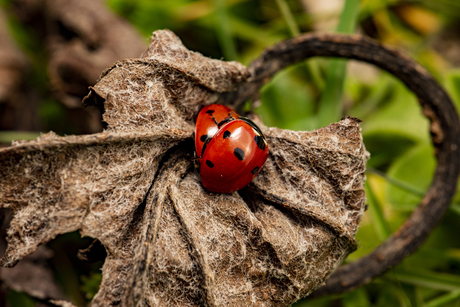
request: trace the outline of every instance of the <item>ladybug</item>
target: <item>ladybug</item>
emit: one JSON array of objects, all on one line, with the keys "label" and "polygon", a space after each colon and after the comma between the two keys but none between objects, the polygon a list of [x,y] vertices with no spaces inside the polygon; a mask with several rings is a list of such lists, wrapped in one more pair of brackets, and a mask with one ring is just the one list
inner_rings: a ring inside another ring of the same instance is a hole
[{"label": "ladybug", "polygon": [[200,155],[197,160],[203,186],[209,191],[221,193],[231,193],[240,189],[248,185],[261,170],[268,156],[268,145],[259,127],[248,118],[242,117],[232,110],[222,105],[215,104],[206,107],[201,110],[197,118],[195,137],[196,154]]}]

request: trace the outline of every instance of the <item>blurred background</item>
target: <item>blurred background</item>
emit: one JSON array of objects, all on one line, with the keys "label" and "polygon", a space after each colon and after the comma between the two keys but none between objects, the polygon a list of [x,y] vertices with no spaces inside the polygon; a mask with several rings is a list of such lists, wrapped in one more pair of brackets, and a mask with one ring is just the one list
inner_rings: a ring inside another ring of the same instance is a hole
[{"label": "blurred background", "polygon": [[[152,31],[167,28],[178,34],[187,48],[216,59],[235,60],[247,65],[267,47],[301,33],[320,31],[363,34],[405,52],[422,64],[449,93],[459,110],[460,106],[460,0],[232,0],[97,0],[0,0],[0,146],[9,146],[12,140],[35,138],[51,130],[60,135],[95,133],[103,130],[100,111],[95,108],[82,108],[80,102],[103,70],[118,60],[138,56],[146,50]],[[431,181],[435,165],[428,124],[414,95],[400,82],[390,75],[366,64],[334,59],[316,58],[284,70],[274,77],[261,91],[261,101],[254,110],[260,115],[266,125],[295,130],[310,130],[325,126],[349,114],[362,119],[362,131],[366,148],[371,154],[368,166],[366,189],[368,207],[357,235],[359,247],[346,261],[352,261],[370,252],[400,226],[420,201]],[[443,220],[420,250],[372,282],[349,293],[314,299],[305,298],[293,306],[345,306],[460,306],[460,194],[458,192]],[[102,260],[90,263],[79,260],[76,256],[78,249],[87,247],[93,240],[71,233],[60,236],[48,244],[46,263],[51,269],[63,296],[80,306],[86,305],[98,290]],[[35,306],[40,303],[17,288],[1,283],[1,306]]]}]

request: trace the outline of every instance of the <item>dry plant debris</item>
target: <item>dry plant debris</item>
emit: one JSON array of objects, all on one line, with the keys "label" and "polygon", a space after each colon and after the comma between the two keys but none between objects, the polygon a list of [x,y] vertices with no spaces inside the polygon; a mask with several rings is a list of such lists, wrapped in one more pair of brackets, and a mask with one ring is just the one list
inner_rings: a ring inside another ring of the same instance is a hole
[{"label": "dry plant debris", "polygon": [[24,81],[27,76],[27,72],[30,68],[31,63],[11,36],[11,31],[9,31],[6,14],[0,9],[0,104],[0,130],[18,130],[29,131],[37,129],[37,121],[35,117],[37,110],[37,101],[31,94],[25,95],[28,92]]},{"label": "dry plant debris", "polygon": [[[149,48],[141,58],[121,61],[106,70],[84,101],[85,105],[103,105],[108,126],[104,132],[90,135],[60,137],[51,132],[35,140],[15,142],[12,147],[0,150],[0,203],[2,208],[11,208],[14,214],[7,235],[8,247],[1,261],[2,266],[10,267],[59,234],[79,230],[81,235],[98,239],[107,251],[100,290],[89,306],[287,306],[321,286],[349,253],[356,249],[354,238],[365,203],[363,187],[365,166],[368,155],[362,141],[358,119],[348,117],[339,122],[311,132],[299,132],[262,127],[271,151],[265,167],[252,184],[238,193],[216,194],[205,191],[192,164],[194,118],[203,106],[217,102],[249,80],[250,72],[239,63],[212,60],[186,49],[172,31],[155,31]],[[57,305],[71,305],[63,301],[52,301]]]},{"label": "dry plant debris", "polygon": [[68,108],[81,108],[81,99],[87,92],[87,87],[94,84],[98,78],[101,71],[116,61],[124,58],[137,57],[145,50],[146,46],[144,39],[128,22],[110,11],[103,0],[11,0],[11,8],[17,18],[24,24],[30,25],[38,39],[42,40],[47,49],[48,63],[47,69],[55,96]]},{"label": "dry plant debris", "polygon": [[[137,58],[146,50],[148,41],[138,33],[132,25],[109,9],[105,0],[12,0],[0,7],[0,79],[0,129],[20,131],[46,131],[51,125],[55,129],[80,134],[102,132],[101,111],[95,108],[83,108],[81,101],[88,92],[88,87],[96,83],[102,71],[117,61],[128,58]],[[13,27],[8,23],[15,19],[22,24],[19,28],[27,33],[31,40],[24,44],[35,50],[31,53],[25,52],[17,45],[11,29],[18,29],[17,25]],[[60,109],[61,122],[49,121],[40,117],[44,102]],[[46,88],[36,80],[49,80]]]}]

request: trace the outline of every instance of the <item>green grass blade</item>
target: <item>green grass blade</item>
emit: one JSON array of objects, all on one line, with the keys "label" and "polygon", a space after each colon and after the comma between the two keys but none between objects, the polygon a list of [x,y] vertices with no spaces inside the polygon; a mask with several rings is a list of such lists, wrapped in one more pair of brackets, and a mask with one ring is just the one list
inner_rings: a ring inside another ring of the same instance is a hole
[{"label": "green grass blade", "polygon": [[232,37],[232,33],[229,19],[227,13],[225,0],[214,0],[215,12],[215,22],[218,39],[224,55],[226,61],[230,61],[237,60],[237,54],[235,45]]},{"label": "green grass blade", "polygon": [[367,201],[369,205],[369,212],[371,216],[373,223],[372,223],[376,232],[379,237],[380,241],[383,241],[388,238],[391,234],[390,229],[386,221],[380,204],[378,200],[377,200],[369,183],[369,180],[366,180],[365,185],[365,189],[366,193]]},{"label": "green grass blade", "polygon": [[351,33],[355,30],[359,13],[360,5],[360,0],[346,0],[345,3],[337,30],[338,33]]},{"label": "green grass blade", "polygon": [[30,140],[38,138],[41,134],[40,132],[36,132],[18,131],[0,131],[0,143],[10,143],[15,140]]},{"label": "green grass blade", "polygon": [[[341,100],[346,72],[346,60],[334,59],[330,61],[327,71],[326,84],[320,101],[318,115],[318,127],[322,127],[336,121],[340,120],[342,113],[342,105]],[[337,32],[342,33],[352,33],[355,29],[359,11],[360,4],[360,0],[347,0],[343,9]]]},{"label": "green grass blade", "polygon": [[[277,5],[283,17],[287,24],[292,36],[296,36],[301,34],[300,30],[296,22],[288,5],[285,0],[276,0]],[[304,62],[305,69],[307,74],[310,78],[317,90],[320,90],[324,88],[324,82],[321,76],[320,69],[317,63],[313,61]]]},{"label": "green grass blade", "polygon": [[447,291],[460,291],[460,276],[451,274],[435,272],[427,270],[422,269],[406,268],[397,268],[386,275],[386,277],[392,280],[396,280],[400,282],[432,289]]},{"label": "green grass blade", "polygon": [[318,114],[318,128],[326,126],[331,123],[339,121],[342,113],[342,104],[341,99],[343,91],[344,80],[346,72],[346,61],[334,59],[329,61],[329,65],[327,71],[326,84],[321,97]]},{"label": "green grass blade", "polygon": [[383,173],[375,169],[371,168],[367,168],[367,172],[375,174],[385,179],[387,182],[407,191],[415,195],[423,197],[425,194],[425,192],[415,187],[404,181],[400,180],[396,178],[390,177]]},{"label": "green grass blade", "polygon": [[458,203],[453,203],[450,205],[450,209],[457,214],[460,215],[460,204]]},{"label": "green grass blade", "polygon": [[234,36],[240,39],[253,41],[256,44],[260,45],[261,50],[268,45],[272,45],[286,38],[272,29],[259,26],[261,25],[251,23],[243,18],[239,16],[233,15],[229,15],[228,17],[232,28],[232,32]]},{"label": "green grass blade", "polygon": [[409,294],[409,297],[412,307],[425,307],[424,299],[420,287],[414,286],[415,287],[411,287],[411,291],[407,294]]},{"label": "green grass blade", "polygon": [[291,12],[287,3],[283,0],[276,0],[276,3],[281,13],[287,24],[292,36],[296,36],[300,34],[300,30]]},{"label": "green grass blade", "polygon": [[431,9],[436,10],[455,17],[460,17],[460,2],[457,0],[439,0],[435,1],[429,0],[418,0],[415,2],[421,2],[426,6]]},{"label": "green grass blade", "polygon": [[371,114],[378,111],[380,106],[383,102],[387,100],[388,95],[393,89],[395,81],[394,79],[386,74],[382,74],[379,79],[377,83],[373,85],[368,96],[360,103],[358,105],[354,104],[349,112],[349,115],[359,118],[365,118]]},{"label": "green grass blade", "polygon": [[453,262],[455,266],[460,264],[460,249],[456,248],[443,249],[423,248],[424,249],[420,249],[417,253],[419,256],[437,261],[441,263],[448,263]]},{"label": "green grass blade", "polygon": [[354,307],[358,306],[363,307],[371,307],[372,303],[370,301],[369,294],[363,287],[355,290],[344,295],[341,301],[343,307]]},{"label": "green grass blade", "polygon": [[[425,307],[424,303],[423,298],[420,292],[420,287],[411,285],[397,283],[395,287],[395,293],[399,301],[399,306],[418,307]],[[386,305],[379,305],[387,307]],[[387,305],[390,306],[394,305]]]},{"label": "green grass blade", "polygon": [[460,290],[456,290],[431,300],[425,304],[425,307],[437,307],[444,306],[444,305],[455,301],[456,300],[460,300]]}]

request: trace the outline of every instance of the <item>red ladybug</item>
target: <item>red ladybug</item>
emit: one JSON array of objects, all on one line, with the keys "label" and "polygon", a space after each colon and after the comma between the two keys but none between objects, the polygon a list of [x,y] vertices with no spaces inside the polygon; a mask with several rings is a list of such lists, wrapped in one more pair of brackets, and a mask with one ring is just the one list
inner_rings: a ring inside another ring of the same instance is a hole
[{"label": "red ladybug", "polygon": [[203,186],[209,191],[223,193],[231,193],[240,189],[249,184],[262,168],[268,156],[268,146],[264,137],[260,129],[250,120],[244,117],[240,117],[237,113],[222,105],[215,104],[203,108],[198,115],[196,127],[196,139],[195,141],[202,182]]}]

